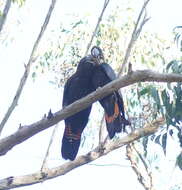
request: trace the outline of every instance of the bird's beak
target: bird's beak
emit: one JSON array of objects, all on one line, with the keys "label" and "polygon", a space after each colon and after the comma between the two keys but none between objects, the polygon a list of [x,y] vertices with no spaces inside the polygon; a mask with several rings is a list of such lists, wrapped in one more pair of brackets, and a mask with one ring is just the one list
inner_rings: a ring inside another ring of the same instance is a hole
[{"label": "bird's beak", "polygon": [[94,58],[94,61],[96,66],[101,64],[100,59],[98,58]]}]

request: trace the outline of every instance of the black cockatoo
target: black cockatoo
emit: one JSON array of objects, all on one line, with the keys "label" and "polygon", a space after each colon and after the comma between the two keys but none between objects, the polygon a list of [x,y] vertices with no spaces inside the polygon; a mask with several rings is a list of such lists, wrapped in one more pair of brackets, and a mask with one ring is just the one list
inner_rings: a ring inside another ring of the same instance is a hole
[{"label": "black cockatoo", "polygon": [[[93,91],[93,86],[91,86],[91,82],[94,70],[94,69],[98,64],[98,60],[94,57],[90,55],[81,59],[79,63],[76,71],[67,81],[64,88],[63,101],[63,107],[64,107],[83,97],[87,95]],[[87,124],[89,116],[91,110],[91,106],[89,106],[89,107],[65,119],[65,128],[62,140],[62,146],[61,151],[63,159],[67,159],[74,160],[77,154],[80,145],[81,135],[83,131]]]},{"label": "black cockatoo", "polygon": [[[104,108],[105,114],[106,125],[109,136],[112,139],[116,133],[123,131],[125,131],[125,126],[130,124],[130,122],[125,118],[124,105],[122,96],[120,92],[116,91],[111,94],[105,97],[99,101],[103,108]],[[104,57],[101,49],[95,46],[96,47],[93,47],[91,51],[91,55],[99,60],[100,60],[100,64],[96,68],[94,71],[92,79],[92,83],[95,90],[99,87],[101,87],[112,81],[116,79],[116,77],[115,73],[111,67],[110,66],[110,65],[104,62]]]}]

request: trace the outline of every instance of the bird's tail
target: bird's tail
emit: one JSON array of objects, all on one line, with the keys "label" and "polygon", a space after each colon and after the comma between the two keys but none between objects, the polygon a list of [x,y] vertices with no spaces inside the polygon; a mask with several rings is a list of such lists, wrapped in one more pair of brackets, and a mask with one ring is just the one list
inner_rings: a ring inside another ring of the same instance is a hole
[{"label": "bird's tail", "polygon": [[79,146],[80,146],[81,136],[81,132],[73,133],[70,126],[66,126],[65,129],[64,134],[62,140],[62,146],[61,150],[62,156],[64,159],[74,160],[78,152]]},{"label": "bird's tail", "polygon": [[105,115],[106,125],[107,129],[110,139],[112,139],[114,137],[115,133],[123,132],[125,131],[125,127],[126,125],[130,125],[130,122],[129,121],[124,118],[126,117],[121,116],[118,104],[116,102],[114,106],[114,111],[113,115],[111,115],[109,116],[106,112]]}]

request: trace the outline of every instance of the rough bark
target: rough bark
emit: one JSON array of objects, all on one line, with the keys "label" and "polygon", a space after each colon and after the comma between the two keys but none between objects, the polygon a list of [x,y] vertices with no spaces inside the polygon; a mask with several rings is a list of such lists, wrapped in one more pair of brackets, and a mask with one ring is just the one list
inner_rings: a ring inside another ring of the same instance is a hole
[{"label": "rough bark", "polygon": [[32,124],[23,126],[16,132],[11,135],[0,140],[0,155],[4,155],[5,154],[15,146],[21,143],[27,139],[40,132],[54,125],[64,119],[82,110],[87,107],[91,104],[99,99],[100,99],[114,91],[119,89],[120,88],[139,82],[153,81],[160,82],[182,82],[182,75],[178,74],[164,74],[156,72],[149,70],[139,70],[134,72],[132,71],[130,72],[126,75],[117,79],[101,88],[99,88],[94,92],[87,96],[77,101],[63,109],[53,114],[51,118],[44,118]]},{"label": "rough bark", "polygon": [[46,180],[54,178],[63,175],[76,168],[97,159],[102,156],[107,154],[112,151],[132,142],[142,137],[150,135],[156,132],[160,126],[164,124],[165,121],[164,118],[159,118],[154,121],[154,122],[150,124],[146,124],[143,128],[137,129],[131,133],[119,140],[108,143],[103,146],[99,146],[85,155],[81,156],[80,156],[73,161],[70,161],[60,166],[54,168],[48,169],[48,168],[43,171],[38,171],[38,172],[27,175],[21,176],[16,176],[18,177],[13,176],[0,180],[0,190],[10,189],[34,184],[42,182]]}]

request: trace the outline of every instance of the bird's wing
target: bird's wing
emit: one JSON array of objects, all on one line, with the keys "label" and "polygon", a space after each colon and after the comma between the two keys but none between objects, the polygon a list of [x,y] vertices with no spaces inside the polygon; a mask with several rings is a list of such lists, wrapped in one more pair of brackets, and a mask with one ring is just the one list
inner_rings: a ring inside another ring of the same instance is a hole
[{"label": "bird's wing", "polygon": [[68,100],[68,96],[69,88],[71,84],[72,77],[70,77],[65,84],[64,89],[63,95],[62,106],[63,108],[67,106],[68,104],[69,106]]},{"label": "bird's wing", "polygon": [[[114,80],[116,79],[116,75],[114,71],[110,65],[106,63],[104,63],[101,65],[104,71],[112,82]],[[117,91],[115,93],[117,97],[120,111],[121,111],[123,117],[125,117],[124,106],[124,104],[121,92]]]},{"label": "bird's wing", "polygon": [[[102,99],[99,101],[102,106],[104,109],[105,113],[105,117],[107,130],[109,134],[109,137],[112,138],[114,137],[115,133],[117,133],[125,130],[125,125],[129,124],[128,123],[124,116],[124,106],[122,96],[117,92],[119,91],[115,91]],[[116,76],[114,71],[107,63],[103,63],[98,66],[93,76],[93,84],[95,89],[98,89],[96,88],[101,87],[116,79]],[[122,116],[121,114],[122,112]]]},{"label": "bird's wing", "polygon": [[111,81],[115,80],[116,79],[116,75],[114,71],[110,65],[106,63],[103,63],[99,66],[101,66],[103,70]]}]

